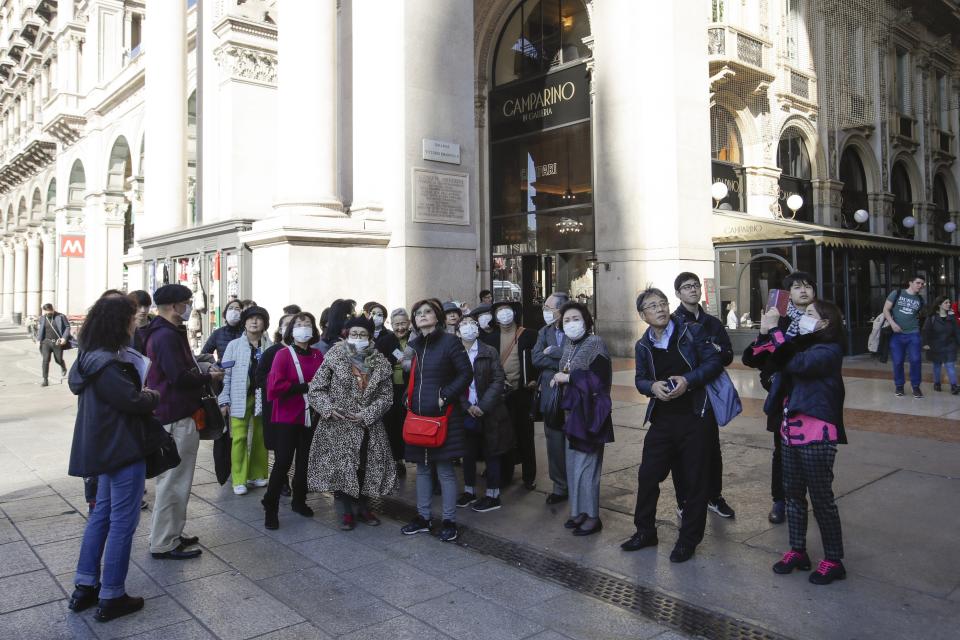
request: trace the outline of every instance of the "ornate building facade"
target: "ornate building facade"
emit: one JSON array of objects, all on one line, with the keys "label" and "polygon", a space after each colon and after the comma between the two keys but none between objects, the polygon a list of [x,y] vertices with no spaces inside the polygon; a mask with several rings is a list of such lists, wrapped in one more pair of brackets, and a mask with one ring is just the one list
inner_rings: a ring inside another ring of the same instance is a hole
[{"label": "ornate building facade", "polygon": [[851,350],[886,289],[906,272],[921,271],[943,292],[956,296],[960,170],[957,165],[960,2],[953,0],[690,0],[661,4],[656,11],[634,0],[410,0],[386,3],[346,0],[0,0],[0,269],[0,317],[24,321],[48,301],[78,316],[105,287],[153,289],[170,281],[195,289],[194,339],[220,323],[219,310],[230,297],[251,297],[273,311],[292,301],[318,312],[335,298],[377,299],[393,308],[428,295],[472,301],[481,287],[519,301],[533,326],[544,295],[561,288],[590,306],[616,352],[627,353],[640,329],[631,301],[650,282],[668,290],[681,269],[702,274],[711,311],[724,314],[735,301],[746,326],[758,316],[766,293],[789,268],[815,272],[823,294],[841,303],[851,324]]}]

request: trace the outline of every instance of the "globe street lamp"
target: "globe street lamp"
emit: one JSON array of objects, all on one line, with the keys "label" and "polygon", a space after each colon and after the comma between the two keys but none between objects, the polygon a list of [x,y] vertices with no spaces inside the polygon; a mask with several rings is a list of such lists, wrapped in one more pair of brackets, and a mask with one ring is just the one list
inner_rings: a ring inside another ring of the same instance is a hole
[{"label": "globe street lamp", "polygon": [[728,187],[723,182],[717,181],[711,185],[711,195],[714,201],[714,209],[719,208],[720,202],[728,196],[729,192]]}]

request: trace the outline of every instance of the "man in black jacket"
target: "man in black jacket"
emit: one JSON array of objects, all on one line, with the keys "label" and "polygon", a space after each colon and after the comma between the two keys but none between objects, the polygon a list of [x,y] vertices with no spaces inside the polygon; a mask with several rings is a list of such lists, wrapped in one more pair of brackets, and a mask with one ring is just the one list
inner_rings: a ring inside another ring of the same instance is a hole
[{"label": "man in black jacket", "polygon": [[506,405],[513,425],[517,445],[514,455],[505,455],[502,464],[504,486],[512,482],[514,467],[519,462],[522,466],[522,480],[528,491],[536,488],[537,466],[534,439],[534,424],[531,413],[534,390],[537,384],[536,372],[532,360],[532,355],[537,339],[537,333],[520,325],[521,315],[521,305],[516,302],[502,300],[494,303],[492,309],[497,326],[493,333],[480,335],[482,341],[498,350],[506,376]]},{"label": "man in black jacket", "polygon": [[[674,279],[675,294],[681,303],[673,314],[673,318],[680,324],[691,323],[700,325],[706,338],[720,353],[723,367],[729,365],[733,359],[732,344],[722,322],[717,318],[707,313],[700,304],[702,285],[698,276],[691,272],[682,272]],[[735,512],[726,502],[722,496],[722,456],[719,437],[719,429],[717,429],[709,455],[708,494],[707,509],[725,518],[735,518]],[[675,467],[672,477],[677,499],[678,512],[681,516],[685,499],[685,491],[680,481],[681,475]]]},{"label": "man in black jacket", "polygon": [[64,314],[57,312],[51,303],[47,303],[42,306],[43,313],[40,320],[37,337],[42,358],[42,379],[41,386],[48,386],[48,374],[51,356],[61,368],[61,377],[68,375],[63,356],[63,349],[69,349],[70,333],[70,326],[67,318]]}]

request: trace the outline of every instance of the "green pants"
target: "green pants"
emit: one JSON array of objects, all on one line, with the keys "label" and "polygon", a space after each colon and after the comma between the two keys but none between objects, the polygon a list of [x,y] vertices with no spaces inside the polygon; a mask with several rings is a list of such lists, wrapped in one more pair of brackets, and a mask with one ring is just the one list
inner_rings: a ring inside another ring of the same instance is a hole
[{"label": "green pants", "polygon": [[[249,481],[268,478],[268,470],[267,451],[264,443],[261,417],[253,415],[254,411],[254,395],[247,395],[245,416],[241,418],[231,418],[232,456],[232,476],[234,486],[242,485]],[[252,425],[252,441],[249,445],[248,452],[248,425]]]}]

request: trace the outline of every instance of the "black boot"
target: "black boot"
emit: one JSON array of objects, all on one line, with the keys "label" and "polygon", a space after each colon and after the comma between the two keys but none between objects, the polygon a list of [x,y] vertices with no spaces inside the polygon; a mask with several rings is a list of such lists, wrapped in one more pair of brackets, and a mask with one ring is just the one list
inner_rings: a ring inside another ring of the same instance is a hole
[{"label": "black boot", "polygon": [[85,610],[92,606],[96,605],[99,599],[100,585],[93,586],[83,585],[75,585],[75,589],[71,595],[68,605],[69,609],[75,612],[80,612]]},{"label": "black boot", "polygon": [[941,392],[942,390],[942,388],[941,383],[936,383],[932,386],[934,386],[934,390],[937,392]]},{"label": "black boot", "polygon": [[141,610],[144,605],[144,599],[141,597],[133,597],[125,594],[119,598],[107,599],[101,599],[94,616],[97,621],[106,622],[125,615]]},{"label": "black boot", "polygon": [[960,394],[960,386],[956,385],[951,385],[951,394],[954,395],[958,395],[959,392]]},{"label": "black boot", "polygon": [[264,527],[269,530],[275,530],[279,528],[278,507],[278,501],[267,501],[264,497],[261,501],[265,511]]}]

